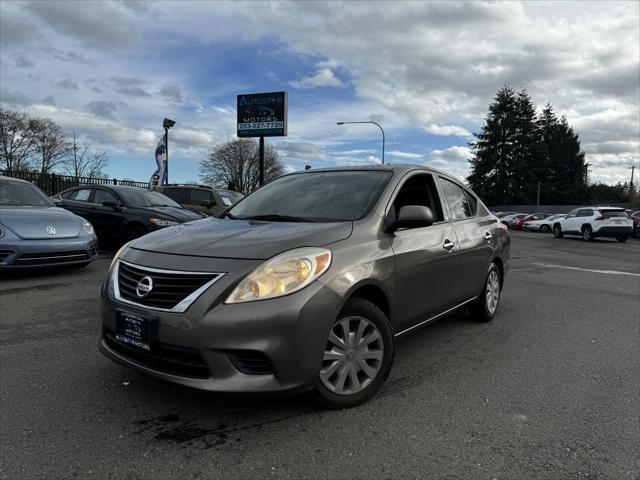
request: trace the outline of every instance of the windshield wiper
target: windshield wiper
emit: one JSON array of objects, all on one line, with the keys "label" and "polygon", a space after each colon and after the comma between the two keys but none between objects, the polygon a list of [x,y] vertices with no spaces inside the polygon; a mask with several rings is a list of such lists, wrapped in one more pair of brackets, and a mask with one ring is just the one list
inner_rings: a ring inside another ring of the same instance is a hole
[{"label": "windshield wiper", "polygon": [[294,222],[315,222],[312,220],[300,217],[283,215],[275,214],[267,214],[265,215],[258,215],[242,217],[236,217],[243,220],[262,220],[271,221]]},{"label": "windshield wiper", "polygon": [[228,212],[224,212],[221,218],[225,218],[226,217],[234,220],[239,218]]}]

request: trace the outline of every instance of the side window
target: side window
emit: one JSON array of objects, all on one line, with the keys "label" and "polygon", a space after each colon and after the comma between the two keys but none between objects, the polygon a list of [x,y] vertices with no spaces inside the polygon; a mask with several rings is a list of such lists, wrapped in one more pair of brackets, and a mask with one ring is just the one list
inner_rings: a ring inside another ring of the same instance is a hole
[{"label": "side window", "polygon": [[458,185],[444,178],[440,177],[441,182],[445,198],[449,208],[452,220],[457,220],[472,217],[476,214],[472,213],[472,209],[464,190]]},{"label": "side window", "polygon": [[204,202],[211,202],[212,205],[215,205],[215,202],[210,192],[206,190],[193,189],[191,192],[191,200],[190,204],[195,205],[200,205]]},{"label": "side window", "polygon": [[475,197],[471,194],[465,190],[464,193],[465,194],[470,211],[470,216],[475,216],[477,211],[478,203]]},{"label": "side window", "polygon": [[182,188],[167,188],[159,192],[167,196],[176,202],[180,204],[190,204],[190,189]]},{"label": "side window", "polygon": [[578,209],[577,216],[580,217],[588,217],[593,215],[593,211],[589,209],[580,209],[579,211]]},{"label": "side window", "polygon": [[408,205],[418,205],[430,208],[434,216],[434,222],[444,221],[443,211],[438,197],[433,176],[429,174],[416,174],[411,177],[403,184],[394,201],[393,206],[396,217],[401,207]]},{"label": "side window", "polygon": [[99,189],[95,189],[94,192],[93,203],[97,204],[101,204],[104,202],[112,202],[117,203],[117,198],[111,193],[105,190]]},{"label": "side window", "polygon": [[574,210],[570,212],[564,217],[567,218],[571,218],[576,217],[578,210]]},{"label": "side window", "polygon": [[71,194],[68,198],[71,200],[79,202],[88,202],[92,191],[91,189],[80,189],[71,193]]},{"label": "side window", "polygon": [[60,194],[60,197],[63,199],[70,199],[71,195],[75,193],[74,191],[68,191]]}]

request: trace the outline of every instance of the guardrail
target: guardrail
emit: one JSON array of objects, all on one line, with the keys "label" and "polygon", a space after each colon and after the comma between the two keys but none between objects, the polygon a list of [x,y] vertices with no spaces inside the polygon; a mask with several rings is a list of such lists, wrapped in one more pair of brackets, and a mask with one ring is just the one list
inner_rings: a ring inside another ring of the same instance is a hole
[{"label": "guardrail", "polygon": [[96,185],[120,185],[133,186],[143,188],[149,188],[149,182],[140,182],[128,180],[122,180],[107,178],[96,178],[61,175],[53,173],[49,174],[44,174],[36,172],[18,171],[10,171],[0,170],[0,175],[26,180],[36,185],[45,192],[49,196],[53,195],[72,187],[92,184]]}]

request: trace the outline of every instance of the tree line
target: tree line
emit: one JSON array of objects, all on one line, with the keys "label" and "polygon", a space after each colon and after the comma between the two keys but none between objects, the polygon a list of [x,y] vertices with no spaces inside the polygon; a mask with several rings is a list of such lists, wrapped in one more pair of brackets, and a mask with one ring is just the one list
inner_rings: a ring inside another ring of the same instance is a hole
[{"label": "tree line", "polygon": [[45,174],[57,172],[79,177],[98,178],[105,176],[103,170],[107,167],[109,158],[106,152],[95,147],[90,140],[77,138],[75,132],[70,136],[65,133],[60,125],[48,118],[35,117],[26,113],[0,108],[0,169],[7,171],[24,171],[37,172]]},{"label": "tree line", "polygon": [[538,115],[536,106],[525,89],[515,92],[510,86],[504,86],[497,93],[489,108],[481,132],[474,134],[476,140],[470,143],[472,153],[470,174],[467,180],[471,188],[489,205],[537,204],[539,188],[541,204],[566,204],[590,202],[620,202],[628,199],[631,188],[624,184],[612,186],[601,184],[589,184],[587,166],[578,133],[570,126],[565,116],[558,116],[549,102]]}]

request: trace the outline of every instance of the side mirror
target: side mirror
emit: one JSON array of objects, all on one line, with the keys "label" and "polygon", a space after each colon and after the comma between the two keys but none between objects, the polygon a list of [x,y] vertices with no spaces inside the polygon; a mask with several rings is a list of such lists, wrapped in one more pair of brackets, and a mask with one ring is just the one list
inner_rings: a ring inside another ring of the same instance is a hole
[{"label": "side mirror", "polygon": [[52,200],[56,206],[61,206],[63,202],[62,199],[58,198],[52,198]]},{"label": "side mirror", "polygon": [[430,208],[425,206],[413,205],[407,205],[400,208],[397,218],[386,230],[389,231],[393,231],[402,228],[413,228],[426,227],[432,225],[434,221],[433,213]]},{"label": "side mirror", "polygon": [[118,210],[119,208],[119,206],[117,202],[109,201],[105,201],[101,203],[103,206],[112,208],[114,210]]}]

